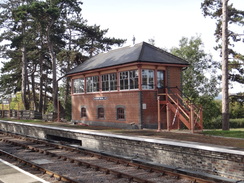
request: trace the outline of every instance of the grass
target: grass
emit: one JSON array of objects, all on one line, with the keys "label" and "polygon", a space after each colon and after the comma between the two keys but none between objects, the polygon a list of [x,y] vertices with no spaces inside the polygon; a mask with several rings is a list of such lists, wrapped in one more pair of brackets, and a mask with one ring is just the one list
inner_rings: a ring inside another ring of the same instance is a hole
[{"label": "grass", "polygon": [[10,121],[19,122],[26,123],[24,122],[29,123],[34,123],[43,124],[42,121],[43,120],[39,120],[33,119],[35,120],[31,119],[22,120],[24,119],[19,120],[17,119],[2,118],[1,118],[1,120]]},{"label": "grass", "polygon": [[243,138],[244,140],[244,128],[239,128],[237,129],[230,129],[229,131],[217,130],[205,131],[202,133],[206,135],[221,136],[226,137],[239,138]]}]

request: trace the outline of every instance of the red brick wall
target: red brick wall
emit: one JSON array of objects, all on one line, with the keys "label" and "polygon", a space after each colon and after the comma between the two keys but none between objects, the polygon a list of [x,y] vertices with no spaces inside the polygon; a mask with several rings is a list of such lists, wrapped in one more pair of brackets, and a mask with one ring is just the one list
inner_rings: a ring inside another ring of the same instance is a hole
[{"label": "red brick wall", "polygon": [[[157,92],[155,91],[146,91],[142,92],[142,104],[146,104],[146,109],[142,109],[142,122],[144,126],[148,127],[152,127],[157,128],[158,126],[158,111],[157,96]],[[161,105],[161,124],[161,128],[165,129],[167,128],[166,113],[166,107]]]},{"label": "red brick wall", "polygon": [[153,91],[143,91],[142,94],[142,104],[146,105],[146,109],[142,109],[142,122],[144,125],[157,124],[157,92]]},{"label": "red brick wall", "polygon": [[167,83],[168,87],[174,87],[178,86],[176,87],[181,88],[181,76],[182,68],[176,67],[168,67],[168,68],[167,72],[168,71],[167,75],[168,79],[167,77],[168,82]]},{"label": "red brick wall", "polygon": [[[72,98],[72,120],[86,121],[107,122],[129,123],[128,124],[134,123],[138,124],[139,122],[140,117],[139,104],[139,92],[137,91],[133,91],[131,92],[118,92],[90,94],[77,95],[73,95]],[[117,120],[116,111],[116,106],[119,106],[117,105],[121,105],[125,107],[125,120]],[[104,108],[105,112],[105,119],[98,119],[97,116],[97,106],[101,106],[101,104]],[[81,118],[80,115],[80,110],[81,106],[85,106],[87,110],[87,117],[85,118]],[[94,100],[94,97],[106,97],[106,100]]]}]

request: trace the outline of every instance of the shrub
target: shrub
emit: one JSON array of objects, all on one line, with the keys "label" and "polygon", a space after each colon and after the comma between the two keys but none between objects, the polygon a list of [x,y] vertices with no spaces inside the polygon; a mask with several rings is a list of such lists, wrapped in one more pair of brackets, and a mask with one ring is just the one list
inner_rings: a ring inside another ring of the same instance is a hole
[{"label": "shrub", "polygon": [[[207,129],[221,129],[222,127],[222,118],[223,117],[219,116],[218,117],[209,122],[205,122],[204,124],[204,128]],[[244,128],[244,118],[240,118],[238,119],[230,119],[230,128]]]}]

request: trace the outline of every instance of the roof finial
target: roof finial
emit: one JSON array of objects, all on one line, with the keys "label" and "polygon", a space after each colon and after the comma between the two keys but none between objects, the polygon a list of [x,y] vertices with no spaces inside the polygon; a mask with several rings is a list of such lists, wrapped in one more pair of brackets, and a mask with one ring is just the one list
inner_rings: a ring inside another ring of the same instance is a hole
[{"label": "roof finial", "polygon": [[136,41],[134,34],[133,36],[133,40],[132,38],[133,44],[134,46],[135,43],[135,39]]}]

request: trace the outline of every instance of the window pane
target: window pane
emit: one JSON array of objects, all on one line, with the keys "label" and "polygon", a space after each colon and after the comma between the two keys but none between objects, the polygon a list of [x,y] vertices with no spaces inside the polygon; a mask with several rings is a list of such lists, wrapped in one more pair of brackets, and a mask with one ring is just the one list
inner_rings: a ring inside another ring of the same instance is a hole
[{"label": "window pane", "polygon": [[87,77],[86,80],[86,91],[88,92],[92,92],[92,78],[91,77]]},{"label": "window pane", "polygon": [[99,90],[99,76],[94,76],[90,77],[87,77],[86,80],[87,84],[86,82],[87,89],[87,92],[98,92]]},{"label": "window pane", "polygon": [[86,109],[87,108],[83,107],[81,109],[81,117],[86,117]]},{"label": "window pane", "polygon": [[120,73],[120,89],[123,90],[133,89],[137,89],[139,88],[138,85],[138,70],[134,70],[130,71],[125,71]]},{"label": "window pane", "polygon": [[98,118],[104,118],[104,108],[103,107],[99,107],[98,110]]},{"label": "window pane", "polygon": [[121,90],[125,90],[128,89],[128,85],[129,75],[128,71],[124,71],[126,72],[121,72],[120,75],[120,88]]},{"label": "window pane", "polygon": [[117,77],[116,73],[111,73],[113,74],[108,74],[102,75],[102,91],[106,91],[117,90]]},{"label": "window pane", "polygon": [[138,89],[138,71],[136,70],[132,70],[134,71],[129,71],[130,83],[130,89]]},{"label": "window pane", "polygon": [[159,88],[163,88],[164,86],[164,71],[157,71],[157,87]]},{"label": "window pane", "polygon": [[98,92],[99,90],[99,76],[93,76],[93,92]]},{"label": "window pane", "polygon": [[154,89],[154,70],[149,70],[146,69],[142,70],[142,89]]},{"label": "window pane", "polygon": [[152,70],[148,70],[148,74],[149,72],[148,77],[148,89],[153,89],[154,87],[154,71]]},{"label": "window pane", "polygon": [[125,119],[125,117],[124,108],[117,108],[117,119]]},{"label": "window pane", "polygon": [[84,93],[84,78],[80,78],[78,79],[74,79],[73,82],[73,93]]},{"label": "window pane", "polygon": [[111,74],[110,75],[110,90],[117,90],[117,74],[115,73]]},{"label": "window pane", "polygon": [[102,75],[102,91],[109,91],[109,77],[107,76],[109,76],[107,73],[106,75]]}]

